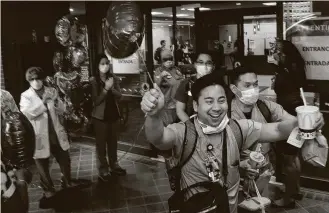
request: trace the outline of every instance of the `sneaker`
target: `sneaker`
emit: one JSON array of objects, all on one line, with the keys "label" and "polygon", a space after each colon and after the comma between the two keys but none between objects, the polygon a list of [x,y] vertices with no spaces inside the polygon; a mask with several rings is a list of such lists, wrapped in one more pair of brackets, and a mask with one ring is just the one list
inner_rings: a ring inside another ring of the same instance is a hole
[{"label": "sneaker", "polygon": [[118,163],[116,163],[113,167],[112,165],[111,172],[111,173],[115,175],[122,176],[126,175],[126,170],[121,167],[120,167]]}]

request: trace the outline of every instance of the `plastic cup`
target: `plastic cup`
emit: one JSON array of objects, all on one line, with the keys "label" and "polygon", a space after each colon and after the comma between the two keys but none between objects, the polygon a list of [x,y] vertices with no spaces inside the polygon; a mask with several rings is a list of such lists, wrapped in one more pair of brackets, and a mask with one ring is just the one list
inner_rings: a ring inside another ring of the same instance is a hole
[{"label": "plastic cup", "polygon": [[300,106],[295,109],[297,113],[298,125],[300,132],[300,134],[301,138],[306,139],[314,139],[316,136],[316,130],[314,127],[318,116],[319,110],[319,108],[315,106]]}]

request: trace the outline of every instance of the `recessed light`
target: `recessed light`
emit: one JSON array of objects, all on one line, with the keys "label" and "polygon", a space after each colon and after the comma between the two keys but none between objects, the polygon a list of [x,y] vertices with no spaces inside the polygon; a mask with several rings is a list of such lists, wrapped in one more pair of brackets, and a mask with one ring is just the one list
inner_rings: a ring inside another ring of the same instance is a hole
[{"label": "recessed light", "polygon": [[240,6],[242,4],[240,3],[236,3],[237,6]]},{"label": "recessed light", "polygon": [[195,25],[190,25],[192,27]]},{"label": "recessed light", "polygon": [[169,25],[167,26],[171,26],[173,25]]},{"label": "recessed light", "polygon": [[194,8],[190,8],[186,10],[193,11],[194,11]]},{"label": "recessed light", "polygon": [[73,8],[69,8],[69,11],[72,12],[75,10]]},{"label": "recessed light", "polygon": [[271,6],[275,6],[276,4],[276,2],[266,2],[261,4],[264,4],[262,5]]},{"label": "recessed light", "polygon": [[161,15],[165,13],[162,12],[151,12],[152,15]]},{"label": "recessed light", "polygon": [[185,10],[185,8],[181,8],[181,10]]},{"label": "recessed light", "polygon": [[210,8],[200,7],[199,10],[202,11],[210,10]]}]

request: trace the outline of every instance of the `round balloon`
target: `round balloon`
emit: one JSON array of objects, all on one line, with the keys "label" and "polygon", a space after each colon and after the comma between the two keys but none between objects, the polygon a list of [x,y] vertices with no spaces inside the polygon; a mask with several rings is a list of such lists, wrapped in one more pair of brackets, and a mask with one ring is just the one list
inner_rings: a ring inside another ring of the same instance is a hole
[{"label": "round balloon", "polygon": [[139,47],[141,45],[144,33],[144,21],[143,16],[137,3],[131,1],[117,2],[115,1],[111,3],[109,8],[107,12],[107,16],[103,23],[104,47],[112,57],[117,58],[125,58],[133,54]]},{"label": "round balloon", "polygon": [[82,46],[80,47],[70,46],[68,50],[67,58],[71,63],[72,67],[76,68],[81,66],[83,62],[87,59],[87,50],[83,47]]},{"label": "round balloon", "polygon": [[79,22],[78,20],[73,20],[71,25],[70,32],[70,37],[72,41],[73,44],[77,44],[75,43],[82,44],[80,43],[84,42],[86,33],[86,27],[80,23]]},{"label": "round balloon", "polygon": [[63,17],[57,22],[55,29],[55,33],[56,37],[61,45],[66,46],[68,46],[76,44],[80,44],[84,42],[86,37],[86,29],[85,25],[81,24],[78,19],[77,19],[72,16],[68,15]]},{"label": "round balloon", "polygon": [[70,45],[72,43],[70,40],[70,30],[71,24],[69,20],[66,16],[63,16],[57,23],[55,29],[55,35],[58,41],[61,45],[66,46]]}]

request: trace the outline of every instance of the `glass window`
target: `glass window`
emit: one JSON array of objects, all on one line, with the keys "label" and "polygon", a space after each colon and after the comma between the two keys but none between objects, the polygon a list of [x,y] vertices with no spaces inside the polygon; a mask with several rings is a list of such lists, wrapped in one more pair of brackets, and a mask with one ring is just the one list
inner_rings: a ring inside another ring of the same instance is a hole
[{"label": "glass window", "polygon": [[244,16],[244,55],[268,55],[277,35],[276,16],[275,14],[271,15],[249,16]]},{"label": "glass window", "polygon": [[194,6],[196,5],[183,5],[181,6],[176,8],[177,25],[176,28],[176,41],[177,43],[175,53],[176,59],[179,65],[188,64],[193,64],[192,60],[193,56],[195,53],[195,33],[194,10]]},{"label": "glass window", "polygon": [[152,31],[153,39],[152,37],[153,47],[153,56],[154,65],[155,69],[161,62],[160,54],[163,49],[168,49],[173,51],[173,32],[172,28],[173,24],[173,20],[172,7],[168,7],[166,8],[162,8],[152,9]]},{"label": "glass window", "polygon": [[[327,12],[327,2],[313,2],[312,1],[299,3],[304,7],[301,11],[294,11],[293,16],[289,16],[285,17],[284,33],[283,35],[284,39],[292,42],[298,49],[305,63],[306,78],[312,82],[316,86],[320,93],[313,93],[317,91],[305,93],[306,99],[308,105],[320,105],[320,109],[322,112],[325,120],[328,121],[329,117],[329,107],[328,90],[329,72],[328,68],[329,64],[329,24],[329,17],[322,14]],[[328,162],[325,168],[319,168],[312,166],[306,162],[302,162],[302,175],[308,177],[329,181],[329,175],[328,170],[329,166]],[[297,2],[283,3],[283,10],[288,6],[295,7]],[[329,137],[328,133],[324,132],[325,138]],[[329,124],[327,124],[323,129],[327,129]]]}]

